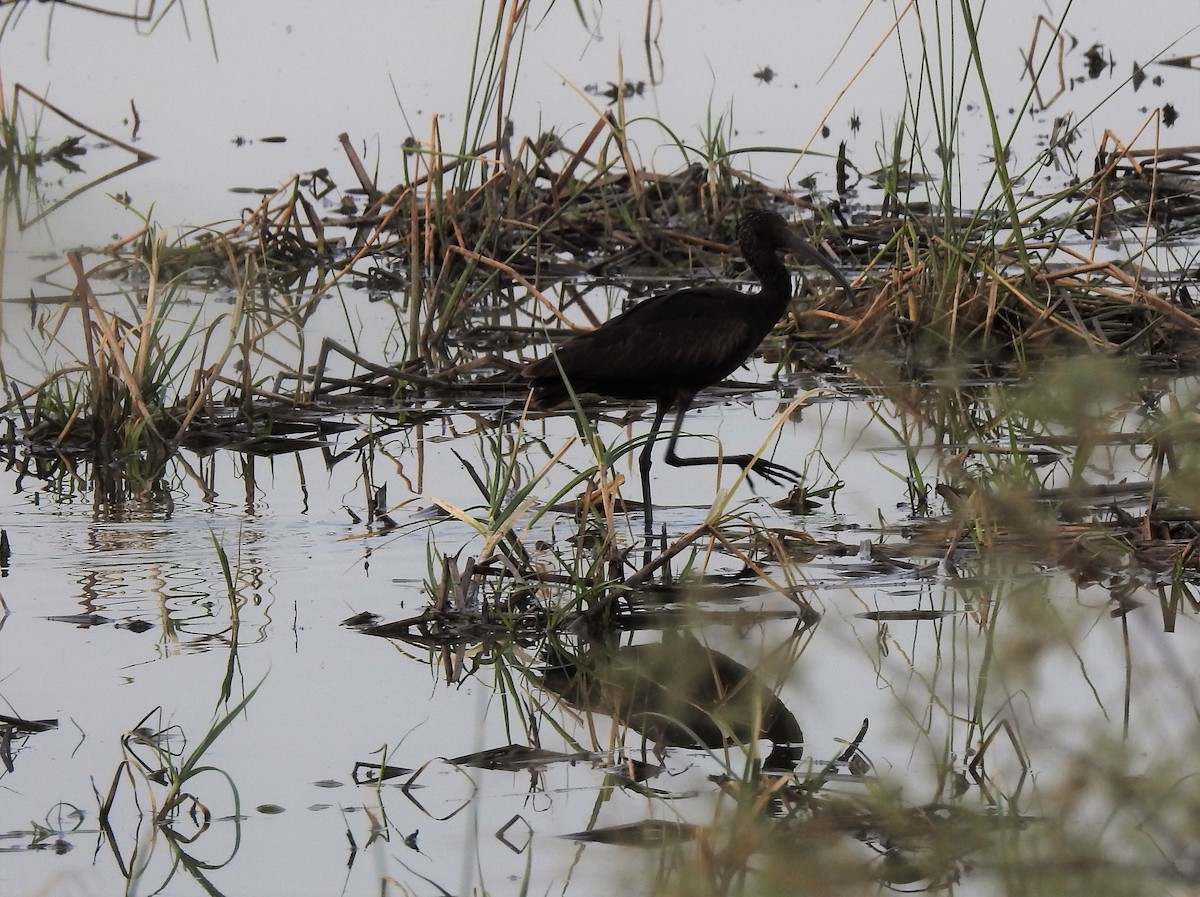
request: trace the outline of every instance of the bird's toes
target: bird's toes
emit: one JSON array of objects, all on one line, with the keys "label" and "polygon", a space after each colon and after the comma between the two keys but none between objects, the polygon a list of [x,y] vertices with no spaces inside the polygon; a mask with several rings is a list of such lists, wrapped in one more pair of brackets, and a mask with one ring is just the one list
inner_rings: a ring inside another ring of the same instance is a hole
[{"label": "bird's toes", "polygon": [[760,457],[754,463],[751,469],[769,482],[775,485],[781,485],[785,482],[798,483],[803,479],[800,473],[792,469]]}]

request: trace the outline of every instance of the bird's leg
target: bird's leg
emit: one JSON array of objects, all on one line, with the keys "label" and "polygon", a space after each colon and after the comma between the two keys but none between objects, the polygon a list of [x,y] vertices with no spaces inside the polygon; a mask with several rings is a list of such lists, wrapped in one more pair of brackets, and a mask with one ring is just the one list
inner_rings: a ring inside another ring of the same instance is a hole
[{"label": "bird's leg", "polygon": [[718,465],[722,463],[733,464],[760,475],[773,484],[780,485],[784,481],[799,483],[803,476],[797,471],[764,458],[749,454],[684,458],[680,457],[676,454],[676,442],[679,436],[684,416],[688,409],[686,405],[681,407],[676,417],[665,455],[665,462],[672,466]]},{"label": "bird's leg", "polygon": [[653,519],[653,507],[650,483],[650,471],[652,466],[654,445],[667,411],[667,404],[662,401],[657,401],[655,416],[645,444],[639,456],[639,461],[644,509],[644,532],[648,538],[652,535]]}]

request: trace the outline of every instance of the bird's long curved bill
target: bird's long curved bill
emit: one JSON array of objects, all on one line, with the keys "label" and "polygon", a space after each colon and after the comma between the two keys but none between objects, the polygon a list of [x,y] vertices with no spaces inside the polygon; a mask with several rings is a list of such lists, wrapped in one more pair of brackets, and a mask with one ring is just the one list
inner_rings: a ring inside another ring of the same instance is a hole
[{"label": "bird's long curved bill", "polygon": [[801,258],[819,265],[829,272],[846,293],[848,297],[853,297],[853,291],[851,285],[836,265],[828,258],[802,237],[794,233],[789,233],[788,248]]}]

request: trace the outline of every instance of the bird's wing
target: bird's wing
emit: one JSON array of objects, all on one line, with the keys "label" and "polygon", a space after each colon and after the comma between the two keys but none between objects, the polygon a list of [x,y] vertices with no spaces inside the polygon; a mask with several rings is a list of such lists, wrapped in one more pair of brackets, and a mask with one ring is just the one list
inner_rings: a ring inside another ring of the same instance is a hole
[{"label": "bird's wing", "polygon": [[654,383],[701,388],[719,380],[738,367],[764,335],[763,326],[748,315],[744,297],[732,290],[692,288],[654,297],[606,323],[603,327],[577,338],[558,349],[559,363],[569,378],[591,384],[620,381],[627,384]]}]

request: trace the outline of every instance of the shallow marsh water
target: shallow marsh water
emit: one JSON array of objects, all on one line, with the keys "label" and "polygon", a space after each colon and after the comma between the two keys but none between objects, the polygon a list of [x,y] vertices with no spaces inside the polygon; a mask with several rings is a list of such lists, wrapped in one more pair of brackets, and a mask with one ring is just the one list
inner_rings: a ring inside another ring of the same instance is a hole
[{"label": "shallow marsh water", "polygon": [[[565,842],[559,835],[653,817],[708,823],[721,802],[706,778],[721,764],[688,750],[668,754],[666,779],[651,784],[676,796],[668,802],[603,784],[604,759],[552,765],[537,773],[453,768],[438,760],[524,740],[508,723],[487,669],[455,688],[442,685],[434,657],[344,628],[340,621],[363,610],[404,618],[424,604],[429,539],[441,550],[473,543],[465,526],[443,521],[432,531],[364,539],[364,527],[349,522],[342,505],[361,506],[359,470],[304,458],[304,500],[294,459],[259,460],[250,488],[233,458],[219,455],[194,464],[214,466],[215,499],[199,501],[177,483],[173,510],[97,522],[89,505],[28,489],[11,495],[3,512],[15,552],[4,581],[5,697],[24,718],[60,717],[58,730],[32,736],[16,756],[5,804],[14,848],[34,841],[25,819],[53,826],[62,800],[85,811],[79,832],[66,825],[49,838],[72,851],[23,850],[5,857],[6,879],[63,893],[94,893],[120,886],[117,865],[95,829],[92,783],[104,793],[121,757],[119,738],[155,708],[194,743],[205,733],[231,665],[235,698],[261,681],[259,693],[204,758],[236,783],[244,820],[234,823],[227,788],[215,775],[192,789],[219,819],[187,851],[209,863],[230,862],[206,875],[222,893],[324,893],[346,884],[349,894],[372,890],[383,876],[414,885],[422,875],[453,891],[478,877],[493,891],[528,875],[531,887],[600,892],[612,886],[613,862],[636,892],[662,858],[618,846]],[[1103,586],[1079,589],[1050,563],[1018,557],[966,579],[878,566],[865,556],[799,565],[807,597],[824,618],[786,675],[779,695],[803,726],[809,763],[835,758],[867,718],[872,727],[863,747],[879,774],[919,800],[935,791],[947,744],[967,763],[966,719],[979,699],[989,719],[1010,724],[1039,781],[1061,782],[1098,737],[1118,741],[1128,726],[1125,749],[1151,766],[1190,741],[1195,679],[1187,660],[1197,640],[1195,615],[1185,610],[1168,636],[1148,590],[1127,629],[1109,616],[1111,592]],[[835,458],[843,435],[854,446],[838,469],[854,473],[833,512],[798,518],[753,505],[769,522],[826,539],[888,543],[873,527],[876,514],[903,522],[904,484],[887,472],[886,439],[859,403],[841,403],[812,423],[785,428],[782,454],[818,443]],[[790,638],[791,622],[738,623],[737,612],[787,609],[789,603],[768,590],[731,599],[709,592],[699,607],[734,615],[734,625],[700,626],[705,643],[751,666]],[[412,792],[352,784],[353,764],[384,760],[423,770]],[[241,606],[235,631],[210,537],[214,532],[238,563]],[[1017,754],[1002,745],[989,754],[990,787],[1015,790],[1022,774]],[[584,746],[607,744],[603,717],[596,743],[536,688],[517,692],[539,703]],[[120,804],[117,844],[153,843],[151,823]],[[875,621],[862,613],[915,608],[950,612],[944,620]],[[459,469],[447,452],[430,452],[430,481],[450,481]],[[755,421],[752,407],[723,409],[722,420],[746,435]],[[689,528],[703,511],[685,506],[662,515],[672,532]],[[161,881],[174,852],[160,843],[142,881]],[[112,621],[86,628],[49,617],[96,613]],[[470,437],[449,442],[470,460],[479,448]],[[992,668],[990,686],[979,679],[990,654],[1007,660]],[[542,745],[570,751],[545,723]],[[180,874],[168,891],[189,894],[197,885]],[[522,821],[505,833],[524,851],[513,851],[497,835],[516,816]],[[398,839],[419,830],[417,853]],[[133,620],[150,624],[144,633],[120,627]],[[1002,619],[994,634],[986,625],[989,613]],[[1038,806],[1036,788],[1021,806]],[[367,846],[377,831],[391,836]]]},{"label": "shallow marsh water", "polygon": [[[452,448],[480,470],[496,462],[478,419],[459,411],[382,439],[365,462],[372,487],[386,483],[399,529],[383,535],[350,518],[365,515],[365,469],[355,457],[328,468],[316,451],[266,458],[185,453],[167,469],[167,494],[100,515],[89,491],[6,470],[0,514],[13,549],[0,584],[7,611],[0,629],[0,696],[21,719],[58,719],[58,728],[15,741],[0,811],[0,889],[13,894],[155,893],[202,893],[201,877],[223,894],[426,893],[650,893],[659,875],[685,893],[699,851],[692,846],[646,851],[560,836],[650,818],[705,824],[723,820],[729,809],[709,776],[723,771],[720,752],[669,751],[655,793],[614,786],[603,776],[609,757],[516,772],[451,766],[440,759],[524,740],[513,707],[531,702],[544,710],[543,747],[606,747],[607,721],[579,722],[536,688],[498,691],[491,667],[447,687],[434,655],[342,626],[361,611],[396,620],[424,607],[440,556],[477,551],[477,534],[456,520],[424,521],[432,498],[469,509],[481,501]],[[798,467],[818,448],[846,486],[812,515],[772,510],[783,489],[739,487],[735,506],[769,524],[860,549],[789,566],[822,620],[781,671],[780,697],[805,730],[806,765],[835,759],[869,719],[863,750],[878,775],[916,805],[943,794],[947,768],[963,774],[984,733],[1003,732],[988,753],[986,791],[970,780],[972,807],[1002,798],[1029,816],[1061,812],[1082,769],[1104,755],[1129,775],[1186,782],[1194,770],[1197,617],[1187,608],[1167,628],[1154,579],[1138,582],[1142,608],[1114,620],[1109,581],[1077,585],[1049,549],[999,553],[951,571],[918,550],[901,565],[881,563],[864,544],[906,544],[914,529],[903,440],[908,410],[850,380],[805,374],[785,386],[702,407],[688,417],[689,433],[716,435],[727,452],[757,449],[792,394],[822,388],[781,431],[772,457]],[[230,186],[274,186],[292,171],[328,165],[349,185],[335,134],[378,143],[381,167],[399,166],[394,150],[409,133],[391,95],[389,73],[405,91],[404,110],[419,135],[432,108],[455,108],[464,92],[473,22],[457,20],[461,68],[430,35],[434,5],[359,4],[329,27],[329,11],[262,2],[243,8],[211,3],[220,61],[213,61],[196,6],[189,6],[190,43],[173,12],[152,36],[130,41],[129,25],[56,10],[47,61],[40,60],[45,21],[37,3],[4,38],[4,79],[28,84],[103,131],[119,132],[132,92],[145,125],[138,139],[161,159],[79,197],[23,235],[10,231],[3,288],[6,375],[28,378],[42,348],[26,322],[29,295],[50,302],[71,289],[60,273],[41,284],[45,252],[102,243],[137,226],[102,190],[125,191],[167,225],[195,224],[237,214]],[[813,36],[845,33],[832,4],[714,4],[690,16],[664,10],[664,83],[645,101],[674,128],[689,132],[726,98],[708,85],[745,84],[730,93],[742,143],[801,145],[838,89],[810,86]],[[644,6],[608,4],[592,37],[560,3],[547,30],[531,33],[514,121],[519,132],[535,133],[539,122],[570,130],[595,116],[571,86],[615,80],[617,46],[631,79]],[[229,682],[233,702],[260,687],[203,758],[216,769],[188,786],[215,818],[190,845],[154,829],[149,785],[123,780],[108,835],[97,824],[97,803],[117,774],[125,733],[176,726],[166,744],[179,752],[203,740]],[[1097,807],[1068,814],[1070,834],[1102,853],[1114,840],[1151,882],[1197,873],[1191,848],[1137,819],[1135,801],[1090,794]],[[705,643],[752,668],[794,636],[795,620],[750,620],[751,611],[794,608],[769,590],[703,594],[700,609],[727,613],[733,622],[698,627]],[[370,358],[394,351],[395,310],[350,288],[323,304],[305,334],[353,341]],[[1122,66],[1175,40],[1192,6],[1179,3],[1176,16],[1134,16],[1115,4],[1096,4],[1074,34],[1109,41]],[[668,532],[678,536],[702,522],[715,498],[717,474],[655,467],[655,491]],[[872,128],[901,100],[886,74],[858,87],[839,105],[833,145],[857,110]],[[1146,457],[1118,446],[1095,451],[1087,481],[1104,485],[1148,478]],[[1144,106],[1196,90],[1173,71],[1153,100],[1131,95],[1096,126],[1135,130]],[[1041,4],[1028,4],[991,33],[1016,67]],[[355,763],[380,762],[423,770],[409,789],[354,784]],[[572,421],[558,417],[524,432],[554,450],[574,435]],[[523,539],[559,543],[576,525],[551,514]],[[751,157],[755,172],[782,180],[806,176],[770,154]],[[916,468],[935,481],[942,448],[934,439],[913,448]],[[1000,871],[964,875],[964,893],[1003,893]],[[238,611],[228,600],[213,537],[236,565]],[[914,608],[949,612],[943,619],[874,619],[861,614]],[[1183,408],[1195,407],[1196,384],[1183,378],[1164,385]],[[599,429],[610,444],[644,432],[645,421]],[[1140,410],[1125,396],[1115,427],[1133,430]],[[1073,103],[1087,109],[1104,87],[1080,81]],[[1070,840],[1053,819],[1035,834],[1051,846]],[[130,81],[120,47],[134,47],[145,73]],[[781,129],[778,99],[800,95],[795,118]],[[760,361],[738,377],[769,382],[775,369]],[[865,58],[866,38],[858,33],[841,66]],[[564,466],[538,492],[545,499],[570,475]],[[864,870],[881,863],[866,845],[854,845]],[[752,72],[769,63],[782,80],[759,84]],[[735,571],[733,558],[716,554],[707,572]],[[230,142],[279,133],[288,144]],[[645,136],[642,151],[656,158],[662,135]],[[575,447],[566,462],[586,468],[589,453]],[[196,297],[203,314],[221,314],[212,297]],[[763,58],[721,48],[739,39]],[[1058,466],[1046,485],[1062,485],[1069,472]],[[868,160],[878,133],[857,145]],[[636,485],[629,458],[617,470]],[[111,40],[111,54],[83,52]],[[830,164],[811,165],[828,184]],[[545,456],[527,448],[530,469]],[[472,645],[465,660],[488,659]]]}]

